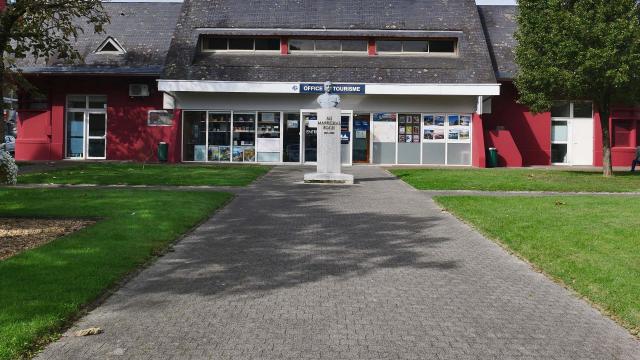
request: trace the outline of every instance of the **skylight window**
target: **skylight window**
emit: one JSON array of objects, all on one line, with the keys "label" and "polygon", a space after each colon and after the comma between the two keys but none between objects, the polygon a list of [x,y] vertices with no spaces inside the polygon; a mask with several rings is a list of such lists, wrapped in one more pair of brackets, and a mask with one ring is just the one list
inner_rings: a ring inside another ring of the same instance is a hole
[{"label": "skylight window", "polygon": [[97,54],[123,54],[127,52],[124,49],[116,39],[112,37],[108,37],[97,49],[95,52]]}]

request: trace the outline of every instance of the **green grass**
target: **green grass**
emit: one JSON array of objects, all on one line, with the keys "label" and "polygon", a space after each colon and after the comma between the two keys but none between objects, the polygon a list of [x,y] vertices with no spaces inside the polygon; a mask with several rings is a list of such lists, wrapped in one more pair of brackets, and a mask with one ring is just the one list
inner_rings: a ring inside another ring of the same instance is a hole
[{"label": "green grass", "polygon": [[137,163],[88,163],[68,168],[64,168],[43,172],[23,174],[19,176],[18,182],[22,184],[67,184],[128,185],[164,185],[187,186],[245,186],[250,184],[259,177],[265,174],[271,169],[267,166],[251,165],[170,165],[148,164],[144,165]]},{"label": "green grass", "polygon": [[610,178],[604,178],[601,172],[594,172],[530,169],[390,169],[392,173],[409,184],[420,190],[470,190],[493,191],[547,191],[570,192],[633,192],[640,191],[640,174],[635,174],[628,172],[620,172]]},{"label": "green grass", "polygon": [[22,356],[33,350],[35,346],[51,340],[61,328],[87,305],[129,273],[160,253],[174,240],[207,217],[231,198],[231,194],[215,192],[182,192],[135,190],[21,189],[0,189],[0,217],[17,217],[92,218],[100,219],[96,224],[32,250],[27,251],[0,262],[0,359],[11,359]]},{"label": "green grass", "polygon": [[482,197],[478,196],[444,197],[435,198],[444,208],[472,224],[482,232],[495,239],[526,259],[550,276],[562,282],[604,309],[637,334],[640,327],[640,197],[604,197],[588,196],[566,197]]}]

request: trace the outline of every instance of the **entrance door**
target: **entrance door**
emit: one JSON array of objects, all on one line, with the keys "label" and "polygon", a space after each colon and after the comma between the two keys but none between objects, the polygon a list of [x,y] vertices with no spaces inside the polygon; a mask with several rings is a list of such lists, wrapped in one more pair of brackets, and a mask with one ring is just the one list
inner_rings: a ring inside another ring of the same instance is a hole
[{"label": "entrance door", "polygon": [[106,113],[87,113],[86,117],[87,119],[87,159],[106,159]]},{"label": "entrance door", "polygon": [[370,114],[355,114],[353,121],[353,148],[352,153],[354,163],[370,163]]},{"label": "entrance door", "polygon": [[85,154],[84,150],[85,140],[85,129],[84,124],[85,112],[67,112],[66,137],[66,157],[72,159],[84,159]]},{"label": "entrance door", "polygon": [[305,110],[301,110],[301,115],[304,128],[304,134],[303,141],[304,153],[303,162],[308,163],[315,163],[317,160],[317,112]]},{"label": "entrance door", "polygon": [[300,113],[284,113],[284,122],[283,126],[284,130],[283,135],[283,162],[301,162],[300,153],[300,131],[301,127],[300,122]]},{"label": "entrance door", "polygon": [[593,120],[588,118],[584,119],[572,119],[570,123],[570,140],[571,138],[570,151],[571,165],[593,165],[593,154],[594,146],[593,142],[594,138]]},{"label": "entrance door", "polygon": [[351,144],[352,134],[352,125],[353,111],[343,111],[341,115],[341,163],[344,165],[352,165],[352,148]]}]

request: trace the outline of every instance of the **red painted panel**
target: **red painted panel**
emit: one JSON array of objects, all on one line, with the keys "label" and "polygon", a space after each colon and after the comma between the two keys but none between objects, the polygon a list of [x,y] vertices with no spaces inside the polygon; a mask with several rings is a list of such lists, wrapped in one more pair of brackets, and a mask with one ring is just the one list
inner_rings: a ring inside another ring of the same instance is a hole
[{"label": "red painted panel", "polygon": [[[158,92],[156,83],[154,78],[96,77],[84,76],[86,77],[49,77],[32,79],[34,83],[43,91],[55,89],[50,97],[51,109],[35,117],[28,117],[20,121],[16,153],[21,155],[20,160],[58,160],[64,157],[64,143],[65,105],[67,95],[107,95],[107,160],[157,161],[157,144],[161,141],[169,143],[169,162],[180,162],[179,111],[175,111],[175,120],[173,126],[147,126],[147,111],[162,109],[163,99],[162,93]],[[128,86],[132,83],[145,83],[149,85],[150,97],[128,97]],[[41,135],[50,131],[51,135],[46,142],[27,142],[28,136],[22,134],[37,134],[39,140],[45,139]]]},{"label": "red painted panel", "polygon": [[288,47],[288,38],[286,37],[282,37],[280,41],[280,54],[283,55],[288,55],[289,52]]},{"label": "red painted panel", "polygon": [[474,113],[472,123],[472,156],[473,154],[472,163],[473,167],[479,167],[483,168],[486,167],[486,150],[484,137],[483,124],[483,119],[478,113]]},{"label": "red painted panel", "polygon": [[373,56],[377,55],[376,42],[374,38],[370,38],[368,41],[368,54],[369,56]]},{"label": "red painted panel", "polygon": [[[501,95],[492,98],[492,114],[483,115],[485,131],[499,130],[503,129],[509,131],[511,139],[515,145],[515,149],[509,145],[510,140],[505,145],[501,142],[492,144],[505,159],[505,166],[550,165],[551,137],[551,128],[550,113],[533,114],[524,106],[516,102],[518,97],[516,87],[510,82],[503,82],[501,88]],[[519,157],[523,160],[518,161]]]},{"label": "red painted panel", "polygon": [[523,159],[510,130],[492,130],[487,132],[486,136],[489,147],[495,147],[498,151],[498,165],[502,167],[523,167]]},{"label": "red painted panel", "polygon": [[50,136],[51,129],[50,124],[50,111],[32,111],[24,110],[18,112],[17,129],[19,136],[16,140],[16,159],[21,161],[28,160],[51,160],[50,145],[51,141]]},{"label": "red painted panel", "polygon": [[[611,151],[612,155],[612,165],[624,167],[630,166],[635,156],[636,150],[636,146],[640,146],[637,134],[640,130],[638,127],[640,123],[640,108],[635,109],[620,108],[612,110],[612,115],[609,121],[610,134],[613,138],[613,125],[612,121],[628,121],[632,127],[632,132],[631,141],[628,147],[612,147]],[[600,117],[597,111],[594,115],[594,166],[602,166],[603,162],[602,139],[602,128],[600,122]]]}]

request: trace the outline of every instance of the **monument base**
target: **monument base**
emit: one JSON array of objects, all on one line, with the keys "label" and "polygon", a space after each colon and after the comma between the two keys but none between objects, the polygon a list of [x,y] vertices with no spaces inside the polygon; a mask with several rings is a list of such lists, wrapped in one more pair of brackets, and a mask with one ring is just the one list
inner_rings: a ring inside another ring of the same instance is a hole
[{"label": "monument base", "polygon": [[308,173],[304,175],[304,182],[311,184],[341,184],[350,185],[354,184],[354,179],[353,175],[341,173]]}]

